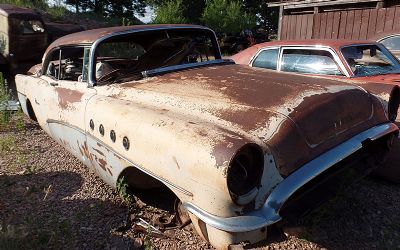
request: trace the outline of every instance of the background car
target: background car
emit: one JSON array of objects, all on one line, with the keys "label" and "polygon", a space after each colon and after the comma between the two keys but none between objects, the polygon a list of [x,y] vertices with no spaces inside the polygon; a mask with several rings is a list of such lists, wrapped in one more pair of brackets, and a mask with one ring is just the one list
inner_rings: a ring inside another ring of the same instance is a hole
[{"label": "background car", "polygon": [[[253,67],[269,69],[280,72],[287,72],[314,76],[325,78],[340,79],[350,83],[357,84],[386,101],[384,105],[393,106],[392,110],[397,110],[400,100],[400,95],[398,85],[400,82],[400,64],[394,55],[390,53],[386,47],[379,43],[368,41],[330,40],[304,40],[298,41],[295,40],[291,41],[281,41],[269,42],[255,45],[230,57],[237,63]],[[385,167],[380,168],[376,173],[391,181],[400,182],[400,141],[396,140],[394,149]],[[400,126],[400,115],[392,113],[392,119]]]},{"label": "background car", "polygon": [[400,59],[400,34],[393,33],[391,34],[386,34],[384,35],[380,34],[380,36],[376,38],[376,41],[381,43],[385,45],[391,52],[393,54],[398,58]]},{"label": "background car", "polygon": [[325,201],[341,188],[362,177],[381,164],[390,149],[391,142],[398,133],[398,127],[387,118],[385,109],[377,98],[357,87],[333,80],[324,80],[324,86],[319,86],[320,80],[299,76],[288,78],[277,73],[260,75],[258,70],[234,64],[231,60],[222,60],[215,34],[208,28],[192,25],[136,25],[86,31],[62,37],[49,46],[43,57],[42,64],[33,68],[30,75],[17,75],[16,80],[19,99],[24,113],[37,121],[46,132],[101,177],[105,182],[114,187],[121,182],[135,188],[168,187],[178,198],[177,213],[179,218],[189,216],[197,232],[217,248],[226,248],[231,244],[242,242],[256,243],[267,237],[267,227],[285,218],[298,218]]}]

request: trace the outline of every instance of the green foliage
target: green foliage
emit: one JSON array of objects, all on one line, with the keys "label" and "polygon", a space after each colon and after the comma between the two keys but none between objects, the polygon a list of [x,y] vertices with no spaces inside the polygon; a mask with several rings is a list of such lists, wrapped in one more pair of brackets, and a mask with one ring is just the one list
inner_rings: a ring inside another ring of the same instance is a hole
[{"label": "green foliage", "polygon": [[[9,100],[10,100],[10,97],[7,91],[7,88],[4,77],[3,78],[3,73],[0,72],[0,107]],[[4,109],[0,109],[0,126],[3,126],[8,124],[10,120],[11,116],[10,112]]]},{"label": "green foliage", "polygon": [[152,250],[153,248],[153,246],[151,240],[151,229],[149,226],[147,229],[146,237],[145,235],[144,242],[144,249],[147,250]]},{"label": "green foliage", "polygon": [[11,151],[11,149],[15,147],[16,143],[14,136],[6,136],[4,137],[0,137],[0,153],[5,152]]},{"label": "green foliage", "polygon": [[127,20],[132,24],[138,24],[141,22],[134,16],[137,15],[144,16],[146,4],[145,5],[145,0],[116,0],[112,1],[106,0],[63,0],[66,4],[75,7],[75,13],[86,13],[113,19],[117,18],[119,20],[118,24],[120,25],[122,20],[122,24],[125,25]]},{"label": "green foliage", "polygon": [[117,184],[117,191],[122,200],[128,204],[130,204],[133,200],[133,198],[131,193],[129,189],[129,186],[124,177],[122,177],[118,179]]},{"label": "green foliage", "polygon": [[45,0],[0,0],[0,3],[5,4],[10,4],[21,7],[33,8],[46,9],[48,6]]},{"label": "green foliage", "polygon": [[187,23],[188,21],[184,16],[184,10],[183,1],[181,0],[171,0],[167,2],[166,2],[157,8],[155,14],[156,12],[156,17],[154,21],[153,20],[154,23],[167,24],[172,24]]},{"label": "green foliage", "polygon": [[65,7],[61,6],[55,6],[51,7],[48,7],[44,10],[53,18],[51,19],[62,21],[67,11],[67,9]]},{"label": "green foliage", "polygon": [[231,1],[227,0],[207,0],[205,9],[201,19],[205,24],[217,32],[233,33],[234,34],[239,32],[245,29],[253,29],[256,25],[256,18],[254,14],[250,14],[244,11],[242,7],[240,2],[235,0]]}]

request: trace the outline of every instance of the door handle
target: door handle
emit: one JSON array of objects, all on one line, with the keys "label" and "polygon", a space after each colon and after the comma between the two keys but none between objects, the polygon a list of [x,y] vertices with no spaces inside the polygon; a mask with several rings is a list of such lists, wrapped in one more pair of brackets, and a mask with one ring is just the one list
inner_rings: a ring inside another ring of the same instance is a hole
[{"label": "door handle", "polygon": [[58,86],[58,83],[54,82],[50,82],[50,85],[53,86]]}]

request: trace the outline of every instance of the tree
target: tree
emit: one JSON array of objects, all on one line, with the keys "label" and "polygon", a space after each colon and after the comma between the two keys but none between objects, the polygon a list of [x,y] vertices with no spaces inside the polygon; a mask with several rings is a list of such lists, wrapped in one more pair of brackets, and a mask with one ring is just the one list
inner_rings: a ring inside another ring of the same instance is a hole
[{"label": "tree", "polygon": [[126,20],[130,22],[136,23],[137,19],[136,20],[135,15],[144,16],[146,4],[145,1],[147,0],[64,0],[67,5],[71,5],[75,7],[76,13],[81,12],[90,12],[106,17],[120,18],[122,20]]},{"label": "tree", "polygon": [[182,0],[170,0],[157,7],[156,10],[156,17],[154,21],[152,22],[157,23],[172,23],[170,24],[179,23],[187,23],[188,21],[184,16],[184,9]]},{"label": "tree", "polygon": [[[182,3],[180,5],[180,12],[179,14],[186,20],[186,24],[187,23],[197,24],[200,23],[200,18],[205,6],[205,0],[183,0],[178,2]],[[160,7],[165,6],[169,3],[173,2],[177,2],[176,1],[166,0],[147,0],[146,3],[151,6],[157,11]],[[175,7],[171,6],[169,7],[173,8]]]},{"label": "tree", "polygon": [[256,25],[256,18],[255,16],[244,11],[240,2],[236,0],[228,1],[230,0],[207,0],[206,4],[201,20],[203,23],[217,32],[222,32],[235,34],[245,29],[253,29]]}]

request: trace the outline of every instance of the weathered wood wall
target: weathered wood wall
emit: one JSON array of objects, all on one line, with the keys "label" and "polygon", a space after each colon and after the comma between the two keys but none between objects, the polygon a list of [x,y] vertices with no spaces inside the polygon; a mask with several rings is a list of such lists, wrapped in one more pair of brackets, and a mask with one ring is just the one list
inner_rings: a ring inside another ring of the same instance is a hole
[{"label": "weathered wood wall", "polygon": [[338,11],[310,14],[288,15],[282,16],[281,40],[308,39],[314,38],[329,39],[368,39],[373,38],[380,33],[392,32],[400,32],[400,6],[387,8],[373,9]]}]

